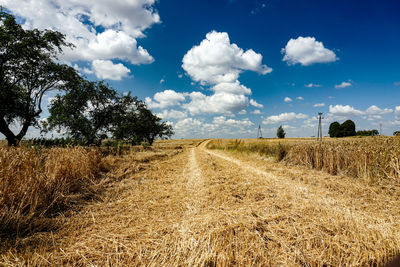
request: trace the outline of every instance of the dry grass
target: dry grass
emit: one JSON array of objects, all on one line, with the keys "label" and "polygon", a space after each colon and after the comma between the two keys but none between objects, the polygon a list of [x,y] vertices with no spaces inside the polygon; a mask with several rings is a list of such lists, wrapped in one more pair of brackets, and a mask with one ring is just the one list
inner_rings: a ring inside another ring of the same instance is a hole
[{"label": "dry grass", "polygon": [[120,157],[108,157],[102,160],[112,167],[107,176],[114,177],[100,197],[67,217],[58,218],[59,227],[56,231],[39,233],[8,243],[0,249],[0,265],[12,266],[20,265],[133,266],[383,266],[400,249],[400,191],[398,185],[389,190],[362,180],[344,176],[333,176],[327,173],[297,166],[290,166],[261,157],[255,153],[227,153],[221,150],[208,150],[196,140],[184,141],[157,142],[152,150],[144,150]]},{"label": "dry grass", "polygon": [[273,157],[278,161],[283,161],[289,164],[305,166],[309,168],[325,171],[333,175],[344,175],[363,179],[370,183],[397,184],[400,182],[400,138],[396,137],[373,137],[369,138],[326,139],[324,142],[317,142],[311,139],[293,139],[283,140],[275,139],[259,140],[255,139],[239,140],[216,140],[209,143],[207,148],[214,149],[220,149],[244,153],[255,153],[267,157]]},{"label": "dry grass", "polygon": [[101,156],[96,150],[79,148],[57,148],[38,150],[23,148],[11,148],[5,147],[0,149],[0,217],[1,233],[7,235],[14,235],[25,234],[36,227],[45,228],[46,224],[44,219],[68,208],[77,200],[91,192],[91,186],[98,177],[101,169]]}]

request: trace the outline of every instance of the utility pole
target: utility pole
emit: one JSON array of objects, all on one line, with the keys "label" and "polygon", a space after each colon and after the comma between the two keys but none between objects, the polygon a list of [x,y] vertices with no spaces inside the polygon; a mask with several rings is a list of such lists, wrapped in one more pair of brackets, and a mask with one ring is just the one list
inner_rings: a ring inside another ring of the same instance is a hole
[{"label": "utility pole", "polygon": [[323,120],[322,114],[324,113],[320,112],[318,114],[318,128],[317,141],[322,141],[322,118]]},{"label": "utility pole", "polygon": [[258,129],[257,138],[263,138],[262,135],[262,133],[260,125],[259,125]]},{"label": "utility pole", "polygon": [[379,135],[382,136],[382,123],[380,123],[380,130]]}]

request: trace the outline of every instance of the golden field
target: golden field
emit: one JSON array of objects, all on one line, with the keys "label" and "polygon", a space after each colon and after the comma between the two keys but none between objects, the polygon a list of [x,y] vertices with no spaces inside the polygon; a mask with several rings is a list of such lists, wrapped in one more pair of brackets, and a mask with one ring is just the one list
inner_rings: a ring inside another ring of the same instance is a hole
[{"label": "golden field", "polygon": [[392,257],[400,252],[400,230],[399,139],[378,137],[376,138],[328,139],[321,143],[311,139],[181,140],[157,141],[152,148],[133,147],[121,154],[107,155],[94,148],[54,148],[48,149],[0,148],[0,206],[2,225],[9,225],[1,231],[0,265],[9,266],[21,265],[136,266],[378,266],[384,266]]}]

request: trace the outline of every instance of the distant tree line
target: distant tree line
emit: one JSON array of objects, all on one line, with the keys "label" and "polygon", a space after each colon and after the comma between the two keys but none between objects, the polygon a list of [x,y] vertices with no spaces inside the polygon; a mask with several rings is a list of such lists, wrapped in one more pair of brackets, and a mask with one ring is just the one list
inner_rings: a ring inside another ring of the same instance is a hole
[{"label": "distant tree line", "polygon": [[[26,134],[29,127],[41,127],[44,132],[55,130],[66,132],[69,136],[77,140],[84,140],[86,144],[98,144],[103,139],[111,137],[122,140],[128,140],[134,144],[145,142],[152,144],[155,138],[165,136],[169,137],[173,134],[172,127],[151,112],[144,102],[130,95],[121,96],[107,84],[101,81],[95,82],[86,80],[79,75],[75,69],[67,65],[57,62],[57,54],[62,52],[62,47],[73,47],[74,45],[65,41],[65,36],[59,32],[50,30],[40,31],[36,29],[30,30],[23,29],[10,14],[0,11],[0,131],[6,138],[10,146],[16,146]],[[58,90],[58,94],[50,104],[50,116],[44,122],[39,119],[43,109],[42,104],[43,97],[51,90]],[[20,125],[21,129],[16,135],[11,129],[11,125]]]},{"label": "distant tree line", "polygon": [[371,130],[360,130],[356,132],[356,135],[359,136],[377,136],[379,135],[379,131],[377,129],[373,129]]},{"label": "distant tree line", "polygon": [[375,129],[369,130],[362,130],[356,131],[356,127],[354,122],[351,120],[347,120],[341,124],[340,123],[336,121],[330,124],[328,133],[330,137],[338,137],[359,136],[375,136],[379,135],[379,131]]}]

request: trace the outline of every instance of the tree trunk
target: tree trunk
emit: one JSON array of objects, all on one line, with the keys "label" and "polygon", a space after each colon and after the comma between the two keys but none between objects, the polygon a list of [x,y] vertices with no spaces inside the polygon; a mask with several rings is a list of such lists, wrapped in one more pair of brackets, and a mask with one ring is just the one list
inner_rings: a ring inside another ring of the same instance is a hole
[{"label": "tree trunk", "polygon": [[3,116],[1,116],[0,119],[0,132],[5,136],[7,141],[8,141],[8,146],[16,146],[18,145],[18,141],[17,138],[13,132],[9,129],[8,125]]}]

